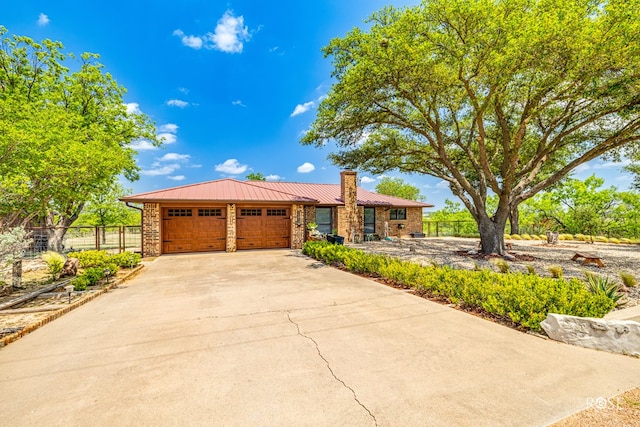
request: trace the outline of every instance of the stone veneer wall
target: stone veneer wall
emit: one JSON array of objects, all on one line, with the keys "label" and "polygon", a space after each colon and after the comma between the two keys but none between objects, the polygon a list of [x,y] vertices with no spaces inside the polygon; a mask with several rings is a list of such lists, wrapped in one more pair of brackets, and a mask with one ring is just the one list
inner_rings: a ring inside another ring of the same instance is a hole
[{"label": "stone veneer wall", "polygon": [[227,219],[226,218],[227,225],[226,248],[226,252],[235,252],[237,249],[236,241],[237,243],[236,212],[236,204],[232,203],[227,204],[227,213],[226,211]]},{"label": "stone veneer wall", "polygon": [[[306,220],[307,213],[307,209],[302,205],[298,205],[294,204],[291,208],[291,249],[301,249],[303,244],[305,240],[306,230],[306,226],[307,222],[313,222]],[[315,216],[315,207],[314,209],[314,218]]]},{"label": "stone veneer wall", "polygon": [[364,212],[363,207],[357,205],[357,176],[356,172],[350,171],[343,171],[341,174],[341,195],[344,205],[337,208],[337,224],[338,234],[345,237],[345,241],[352,242],[356,236],[361,238],[363,233],[363,218]]},{"label": "stone veneer wall", "polygon": [[161,232],[160,228],[161,220],[161,211],[159,203],[144,203],[142,220],[143,224],[142,249],[143,256],[147,257],[152,256],[159,256],[161,253]]}]

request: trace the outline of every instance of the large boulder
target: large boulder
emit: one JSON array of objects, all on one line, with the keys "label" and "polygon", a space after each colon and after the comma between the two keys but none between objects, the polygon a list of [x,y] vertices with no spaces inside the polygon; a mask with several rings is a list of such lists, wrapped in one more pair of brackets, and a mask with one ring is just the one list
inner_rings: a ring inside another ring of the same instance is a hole
[{"label": "large boulder", "polygon": [[80,265],[79,260],[80,259],[74,258],[67,258],[63,267],[60,277],[72,276],[76,276]]},{"label": "large boulder", "polygon": [[615,320],[579,317],[549,313],[541,325],[550,338],[566,343],[594,349],[640,357],[640,322],[628,320]]}]

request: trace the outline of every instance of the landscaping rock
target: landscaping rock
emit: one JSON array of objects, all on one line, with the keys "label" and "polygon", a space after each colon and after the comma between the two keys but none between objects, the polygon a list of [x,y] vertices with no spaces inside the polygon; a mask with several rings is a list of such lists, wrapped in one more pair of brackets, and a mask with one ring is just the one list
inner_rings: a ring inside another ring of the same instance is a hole
[{"label": "landscaping rock", "polygon": [[628,320],[610,320],[591,318],[585,318],[549,313],[541,325],[550,338],[562,342],[584,347],[640,357],[640,323]]},{"label": "landscaping rock", "polygon": [[79,264],[79,259],[75,258],[68,258],[65,262],[60,277],[72,276],[76,276],[80,265]]}]

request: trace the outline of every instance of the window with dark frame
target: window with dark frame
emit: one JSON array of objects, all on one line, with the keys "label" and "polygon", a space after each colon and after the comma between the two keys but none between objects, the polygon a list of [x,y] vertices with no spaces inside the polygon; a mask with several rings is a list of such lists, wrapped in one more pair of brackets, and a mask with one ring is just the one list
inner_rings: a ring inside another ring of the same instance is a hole
[{"label": "window with dark frame", "polygon": [[280,216],[282,217],[287,216],[287,209],[267,209],[267,216]]},{"label": "window with dark frame", "polygon": [[317,207],[316,212],[315,221],[318,227],[317,228],[318,232],[325,234],[331,234],[333,229],[332,224],[332,207]]},{"label": "window with dark frame", "polygon": [[167,211],[167,216],[170,217],[191,217],[192,215],[192,209],[174,208],[169,208]]},{"label": "window with dark frame", "polygon": [[375,207],[364,207],[364,224],[363,231],[365,235],[371,234],[375,234]]},{"label": "window with dark frame", "polygon": [[198,216],[201,217],[217,217],[222,216],[222,209],[220,208],[216,208],[210,209],[212,208],[207,208],[205,209],[198,209]]},{"label": "window with dark frame", "polygon": [[406,220],[406,208],[394,208],[390,210],[390,220]]},{"label": "window with dark frame", "polygon": [[262,209],[254,209],[242,208],[241,211],[240,216],[262,216]]}]

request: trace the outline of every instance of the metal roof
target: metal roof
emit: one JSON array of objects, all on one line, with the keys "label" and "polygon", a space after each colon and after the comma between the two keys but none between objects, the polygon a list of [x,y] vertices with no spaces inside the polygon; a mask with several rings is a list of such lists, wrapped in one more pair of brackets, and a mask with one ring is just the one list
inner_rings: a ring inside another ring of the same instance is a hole
[{"label": "metal roof", "polygon": [[[137,194],[123,197],[119,200],[127,202],[141,203],[148,202],[203,202],[207,201],[224,202],[271,202],[313,204],[336,206],[344,203],[341,197],[341,184],[321,184],[257,181],[240,181],[228,178],[219,180],[193,184]],[[373,206],[425,207],[433,207],[433,205],[374,193],[358,187],[357,191],[358,205]]]}]

